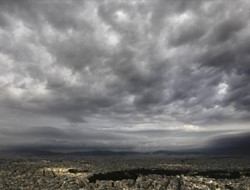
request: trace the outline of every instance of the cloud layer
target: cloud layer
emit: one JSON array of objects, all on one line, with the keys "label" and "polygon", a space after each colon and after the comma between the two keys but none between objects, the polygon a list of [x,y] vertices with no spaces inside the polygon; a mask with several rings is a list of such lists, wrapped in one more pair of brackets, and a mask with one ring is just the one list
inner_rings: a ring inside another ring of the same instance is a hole
[{"label": "cloud layer", "polygon": [[35,1],[31,0],[19,1],[2,0],[0,5],[0,129],[7,132],[0,139],[7,147],[19,144],[26,146],[32,144],[45,146],[42,141],[51,143],[45,145],[60,147],[114,147],[118,149],[143,149],[180,148],[187,145],[191,147],[215,135],[222,134],[232,131],[249,131],[250,121],[250,38],[249,31],[250,3],[246,1],[193,1],[121,1]]}]

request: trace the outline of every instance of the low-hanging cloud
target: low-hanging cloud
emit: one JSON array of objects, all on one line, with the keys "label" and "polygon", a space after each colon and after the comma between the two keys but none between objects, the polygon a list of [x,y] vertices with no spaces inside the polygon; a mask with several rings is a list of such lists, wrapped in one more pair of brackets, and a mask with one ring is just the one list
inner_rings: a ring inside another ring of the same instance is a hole
[{"label": "low-hanging cloud", "polygon": [[249,147],[250,139],[249,141],[250,134],[248,133],[243,133],[245,134],[239,133],[235,133],[237,134],[230,134],[226,135],[218,136],[209,142],[205,149],[207,152],[219,154],[236,155],[250,155]]}]

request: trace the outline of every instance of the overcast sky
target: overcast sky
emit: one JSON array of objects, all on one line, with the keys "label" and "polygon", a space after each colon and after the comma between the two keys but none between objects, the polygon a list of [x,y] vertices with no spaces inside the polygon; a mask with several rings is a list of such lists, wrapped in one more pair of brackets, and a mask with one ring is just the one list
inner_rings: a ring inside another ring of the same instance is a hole
[{"label": "overcast sky", "polygon": [[144,151],[148,150],[193,148],[205,145],[213,139],[222,136],[243,133],[250,130],[250,0],[216,0],[212,1],[188,0],[158,0],[87,0],[83,1],[57,0],[31,1],[33,0],[0,0],[0,149],[28,147],[62,150],[88,150],[99,149]]}]

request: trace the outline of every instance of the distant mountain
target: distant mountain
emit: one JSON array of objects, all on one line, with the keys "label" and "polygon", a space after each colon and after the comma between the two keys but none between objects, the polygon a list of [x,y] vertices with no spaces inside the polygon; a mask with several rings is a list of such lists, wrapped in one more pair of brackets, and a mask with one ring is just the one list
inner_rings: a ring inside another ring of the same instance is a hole
[{"label": "distant mountain", "polygon": [[101,151],[97,150],[99,151],[91,151],[77,152],[73,152],[65,153],[65,155],[81,156],[107,156],[112,155],[110,156],[114,155],[123,156],[128,155],[141,154],[143,153],[128,151],[113,151],[105,150]]},{"label": "distant mountain", "polygon": [[128,151],[121,151],[119,152],[106,150],[100,151],[86,151],[80,152],[82,151],[76,152],[66,152],[66,153],[50,151],[46,150],[42,150],[24,149],[19,149],[15,150],[1,150],[0,152],[0,156],[11,156],[15,157],[22,156],[26,157],[35,156],[39,157],[46,156],[123,156],[130,155],[141,154],[143,153]]},{"label": "distant mountain", "polygon": [[151,152],[143,152],[123,151],[116,151],[104,150],[84,151],[79,151],[63,153],[61,152],[56,152],[45,150],[22,149],[17,149],[19,150],[6,150],[0,151],[0,155],[3,156],[19,156],[30,157],[35,156],[39,157],[48,156],[120,156],[139,155],[177,155],[194,154],[198,154],[200,153],[184,152],[162,150]]},{"label": "distant mountain", "polygon": [[26,150],[19,149],[17,150],[1,150],[0,152],[0,156],[16,156],[14,157],[23,156],[25,157],[26,156],[59,156],[63,154],[61,153],[51,151],[43,150],[30,150],[24,149]]},{"label": "distant mountain", "polygon": [[159,154],[164,155],[192,155],[203,154],[205,153],[198,150],[194,150],[192,149],[190,150],[183,150],[175,151],[161,150],[152,152],[151,154],[156,155],[161,155]]}]

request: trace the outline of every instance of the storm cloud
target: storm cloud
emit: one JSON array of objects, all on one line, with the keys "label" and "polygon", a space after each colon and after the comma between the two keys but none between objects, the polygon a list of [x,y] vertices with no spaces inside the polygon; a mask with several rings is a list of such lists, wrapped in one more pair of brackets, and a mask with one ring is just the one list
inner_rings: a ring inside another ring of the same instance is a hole
[{"label": "storm cloud", "polygon": [[249,141],[250,134],[248,133],[238,133],[234,134],[235,133],[231,134],[214,137],[207,146],[205,150],[210,153],[222,154],[235,155],[250,155],[249,147],[250,139]]},{"label": "storm cloud", "polygon": [[188,1],[159,0],[153,1],[111,1],[68,1],[2,0],[0,4],[0,126],[1,134],[0,139],[2,148],[14,147],[18,145],[28,146],[32,145],[50,147],[80,149],[94,148],[141,150],[182,148],[185,146],[194,147],[217,135],[221,135],[236,131],[249,131],[250,127],[250,31],[250,3],[246,1]]}]

